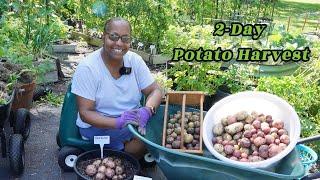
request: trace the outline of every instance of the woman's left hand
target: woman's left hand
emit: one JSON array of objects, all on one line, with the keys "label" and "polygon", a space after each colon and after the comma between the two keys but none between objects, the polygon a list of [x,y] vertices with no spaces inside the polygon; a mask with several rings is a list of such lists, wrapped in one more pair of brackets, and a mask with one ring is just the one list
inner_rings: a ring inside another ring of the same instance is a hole
[{"label": "woman's left hand", "polygon": [[152,115],[151,109],[147,107],[142,107],[137,110],[137,114],[139,122],[138,132],[143,135],[145,135],[146,131],[145,127],[146,127],[147,122],[148,122]]}]

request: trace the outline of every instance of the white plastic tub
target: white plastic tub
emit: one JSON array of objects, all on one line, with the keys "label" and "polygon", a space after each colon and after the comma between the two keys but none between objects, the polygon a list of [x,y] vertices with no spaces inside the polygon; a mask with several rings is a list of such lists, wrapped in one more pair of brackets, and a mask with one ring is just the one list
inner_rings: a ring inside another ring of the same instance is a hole
[{"label": "white plastic tub", "polygon": [[[204,119],[203,126],[203,140],[208,150],[217,158],[223,161],[228,162],[233,164],[242,165],[249,167],[270,170],[283,158],[293,150],[299,138],[300,134],[300,123],[299,118],[293,107],[286,102],[286,101],[279,97],[268,93],[262,92],[247,91],[231,95],[221,100],[212,106],[207,113]],[[213,126],[221,120],[221,118],[234,114],[243,110],[250,112],[255,111],[259,113],[263,113],[266,115],[272,115],[273,119],[281,119],[284,123],[284,128],[288,131],[290,139],[290,144],[285,149],[275,156],[269,159],[263,161],[257,162],[242,162],[231,160],[223,156],[213,149],[213,145],[211,141],[213,136],[212,130]]]}]

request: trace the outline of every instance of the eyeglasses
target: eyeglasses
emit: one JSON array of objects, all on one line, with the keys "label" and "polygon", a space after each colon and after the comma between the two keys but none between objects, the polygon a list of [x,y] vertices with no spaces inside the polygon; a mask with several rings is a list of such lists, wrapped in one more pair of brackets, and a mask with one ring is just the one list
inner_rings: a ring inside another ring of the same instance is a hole
[{"label": "eyeglasses", "polygon": [[118,34],[114,33],[105,33],[108,34],[109,39],[115,42],[119,40],[120,38],[122,42],[125,43],[130,43],[131,39],[132,38],[128,35],[119,36]]}]

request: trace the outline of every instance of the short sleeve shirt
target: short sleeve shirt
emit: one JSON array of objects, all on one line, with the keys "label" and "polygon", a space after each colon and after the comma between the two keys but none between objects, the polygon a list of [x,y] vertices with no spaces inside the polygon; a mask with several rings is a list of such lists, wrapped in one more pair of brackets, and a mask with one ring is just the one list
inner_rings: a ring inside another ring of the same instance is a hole
[{"label": "short sleeve shirt", "polygon": [[[127,75],[123,75],[117,79],[113,78],[111,74],[105,65],[101,56],[102,47],[89,55],[80,62],[73,76],[71,92],[77,95],[90,100],[95,101],[95,107],[97,112],[105,116],[114,117],[118,117],[125,111],[137,108],[140,106],[140,102],[142,95],[141,91],[153,83],[154,81],[149,69],[141,57],[134,52],[128,51],[124,56],[124,67],[132,67],[131,73]],[[83,122],[78,114],[76,125],[82,128],[87,128],[92,125]]]}]

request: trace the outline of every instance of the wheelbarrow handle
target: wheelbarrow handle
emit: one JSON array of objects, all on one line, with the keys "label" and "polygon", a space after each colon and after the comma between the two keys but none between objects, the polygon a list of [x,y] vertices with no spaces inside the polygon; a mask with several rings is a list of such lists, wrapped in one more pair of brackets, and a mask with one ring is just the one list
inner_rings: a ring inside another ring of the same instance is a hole
[{"label": "wheelbarrow handle", "polygon": [[301,140],[298,140],[297,144],[301,144],[310,142],[320,140],[320,135],[316,135],[316,136],[309,137],[300,139]]}]

